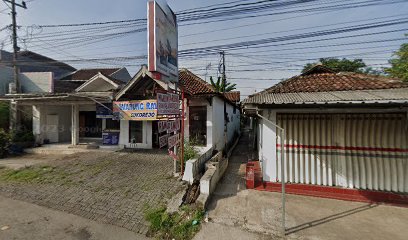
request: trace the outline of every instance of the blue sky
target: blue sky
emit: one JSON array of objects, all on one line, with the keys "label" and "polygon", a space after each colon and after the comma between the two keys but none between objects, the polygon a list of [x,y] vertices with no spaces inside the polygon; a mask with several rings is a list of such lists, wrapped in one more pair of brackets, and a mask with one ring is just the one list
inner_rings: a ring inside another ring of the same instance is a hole
[{"label": "blue sky", "polygon": [[[320,57],[341,56],[352,58],[363,58],[367,64],[377,67],[385,64],[399,45],[408,39],[395,41],[395,39],[404,38],[404,31],[392,33],[326,41],[320,41],[237,51],[227,52],[227,75],[232,83],[236,83],[244,96],[263,89],[277,83],[279,79],[299,74],[302,65]],[[342,22],[360,21],[374,18],[391,17],[400,18],[404,15],[408,16],[408,0],[399,3],[377,6],[342,10],[320,13],[309,14],[305,13],[287,14],[276,16],[269,16],[179,27],[179,49],[185,49],[273,37],[285,36],[295,34],[340,27]],[[18,24],[22,26],[56,24],[98,22],[140,18],[146,18],[146,0],[122,0],[118,1],[106,0],[71,0],[67,1],[59,0],[27,0],[28,10],[18,9]],[[56,47],[56,43],[38,42],[31,42],[39,33],[38,29],[31,34],[23,28],[19,30],[19,37],[26,40],[26,44],[20,43],[20,47],[40,53],[56,59],[95,58],[142,55],[147,53],[146,32],[137,33],[103,42],[72,48]],[[216,76],[219,56],[213,55],[205,58],[195,59],[180,59],[180,66],[190,68],[199,75],[208,80],[209,76]],[[175,12],[183,10],[231,1],[201,0],[167,0]],[[350,35],[402,29],[405,25],[396,25],[351,33],[332,35],[337,37]],[[6,5],[0,1],[0,29],[11,22]],[[78,68],[85,67],[108,67],[92,61],[91,63],[71,64]],[[144,61],[128,62],[130,72],[134,74]],[[353,45],[352,43],[385,39],[394,40],[387,42]],[[267,67],[268,71],[238,71],[241,70],[265,68],[265,65],[255,65],[261,62],[271,62]],[[0,41],[9,39],[3,30],[0,34]],[[324,47],[332,44],[343,44],[337,47]],[[4,50],[10,50],[10,45],[5,45]],[[321,3],[331,3],[322,0]],[[62,27],[59,31],[65,31]],[[351,25],[359,23],[348,23]],[[208,66],[208,70],[204,70]]]}]

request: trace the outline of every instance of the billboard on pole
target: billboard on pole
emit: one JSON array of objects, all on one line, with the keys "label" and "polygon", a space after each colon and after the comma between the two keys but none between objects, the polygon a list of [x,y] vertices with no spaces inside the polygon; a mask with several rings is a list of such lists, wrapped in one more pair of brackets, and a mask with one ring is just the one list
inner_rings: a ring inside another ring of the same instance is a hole
[{"label": "billboard on pole", "polygon": [[148,1],[148,69],[152,72],[158,72],[164,75],[170,82],[178,82],[178,35],[176,15],[165,2],[160,4],[155,1]]}]

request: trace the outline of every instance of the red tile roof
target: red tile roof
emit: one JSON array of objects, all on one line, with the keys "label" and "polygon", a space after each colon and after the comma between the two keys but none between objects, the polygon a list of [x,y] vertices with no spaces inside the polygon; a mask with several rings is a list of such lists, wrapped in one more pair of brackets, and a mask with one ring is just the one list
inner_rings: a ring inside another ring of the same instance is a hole
[{"label": "red tile roof", "polygon": [[227,92],[224,94],[227,99],[232,102],[240,102],[240,92],[238,91],[230,91],[232,92]]},{"label": "red tile roof", "polygon": [[181,87],[183,87],[185,92],[190,95],[207,94],[212,94],[216,93],[215,89],[212,86],[212,85],[203,80],[199,77],[190,71],[186,69],[181,69],[179,72],[179,82]]},{"label": "red tile roof", "polygon": [[119,68],[98,68],[96,69],[81,69],[61,79],[62,80],[88,80],[90,79],[100,72],[105,75],[108,76],[109,76],[119,70],[121,69]]},{"label": "red tile roof", "polygon": [[318,66],[301,75],[290,78],[275,85],[256,94],[275,93],[288,93],[311,92],[349,91],[356,90],[368,90],[400,88],[404,88],[408,87],[408,84],[398,79],[394,79],[382,76],[378,76],[358,73],[351,73],[347,72],[336,73],[327,68],[326,72],[321,66]]},{"label": "red tile roof", "polygon": [[[213,86],[202,79],[190,71],[186,69],[181,69],[179,72],[179,79],[180,87],[184,88],[185,93],[191,95],[214,94],[218,94],[222,96],[223,95],[217,92],[216,92]],[[233,103],[237,103],[240,102],[240,92],[238,91],[232,91],[234,92],[229,92],[225,94],[225,99]]]}]

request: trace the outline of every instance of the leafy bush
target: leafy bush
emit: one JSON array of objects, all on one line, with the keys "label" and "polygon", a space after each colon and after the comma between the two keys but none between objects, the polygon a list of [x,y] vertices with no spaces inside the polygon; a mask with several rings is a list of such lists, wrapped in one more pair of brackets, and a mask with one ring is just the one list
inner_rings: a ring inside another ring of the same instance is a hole
[{"label": "leafy bush", "polygon": [[162,207],[156,209],[152,209],[146,212],[145,216],[146,220],[150,222],[149,234],[156,237],[158,239],[168,239],[185,240],[192,239],[197,232],[199,231],[201,222],[204,217],[204,212],[201,208],[186,206],[180,207],[180,212],[172,214],[166,212],[166,208]]},{"label": "leafy bush", "polygon": [[198,152],[195,147],[194,141],[188,141],[190,142],[184,141],[184,162],[189,161],[187,160],[193,159],[198,157]]},{"label": "leafy bush", "polygon": [[13,143],[24,142],[34,142],[35,140],[34,133],[33,135],[32,131],[26,130],[18,130],[12,133],[12,141]]},{"label": "leafy bush", "polygon": [[10,144],[10,135],[7,133],[2,129],[0,129],[0,158],[5,157],[7,155]]}]

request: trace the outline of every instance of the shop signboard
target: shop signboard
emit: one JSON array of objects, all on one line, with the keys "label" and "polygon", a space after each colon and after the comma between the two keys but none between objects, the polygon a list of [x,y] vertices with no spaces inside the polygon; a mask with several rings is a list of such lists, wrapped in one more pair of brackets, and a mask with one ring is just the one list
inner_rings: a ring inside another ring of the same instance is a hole
[{"label": "shop signboard", "polygon": [[159,121],[158,124],[158,131],[159,133],[166,132],[167,130],[167,126],[168,122],[166,121]]},{"label": "shop signboard", "polygon": [[172,121],[168,121],[168,125],[167,130],[168,132],[172,132],[179,131],[180,129],[180,122],[179,120],[176,120]]},{"label": "shop signboard", "polygon": [[152,72],[158,72],[164,75],[170,82],[178,82],[178,32],[177,19],[175,13],[170,8],[165,1],[160,1],[160,5],[157,1],[149,1],[147,4],[148,13],[147,11],[148,21],[147,20],[148,28],[148,69]]},{"label": "shop signboard", "polygon": [[159,137],[159,147],[162,148],[168,144],[168,136],[167,134]]},{"label": "shop signboard", "polygon": [[101,119],[112,119],[113,117],[112,107],[112,103],[104,103],[103,105],[99,104],[96,104],[96,118]]},{"label": "shop signboard", "polygon": [[139,100],[137,101],[121,101],[113,102],[113,110],[114,118],[120,120],[146,121],[157,120],[157,100]]},{"label": "shop signboard", "polygon": [[178,120],[172,120],[170,121],[159,121],[158,124],[158,129],[159,133],[166,132],[172,132],[179,131],[180,129],[180,121]]},{"label": "shop signboard", "polygon": [[179,141],[179,134],[174,134],[176,135],[169,136],[168,139],[168,148],[171,148],[177,145]]},{"label": "shop signboard", "polygon": [[157,93],[157,115],[161,116],[166,115],[179,115],[180,113],[179,107],[180,108],[179,96],[178,94],[168,93]]},{"label": "shop signboard", "polygon": [[119,143],[119,137],[120,133],[118,132],[104,132],[103,134],[102,132],[103,144],[104,145],[118,145]]}]

